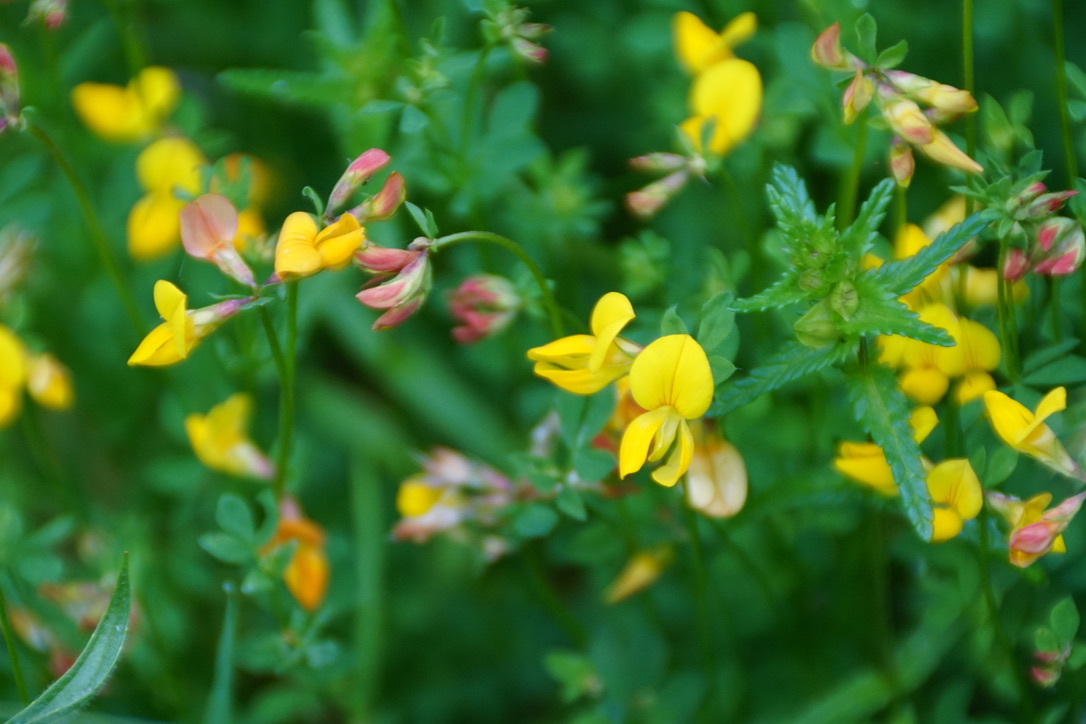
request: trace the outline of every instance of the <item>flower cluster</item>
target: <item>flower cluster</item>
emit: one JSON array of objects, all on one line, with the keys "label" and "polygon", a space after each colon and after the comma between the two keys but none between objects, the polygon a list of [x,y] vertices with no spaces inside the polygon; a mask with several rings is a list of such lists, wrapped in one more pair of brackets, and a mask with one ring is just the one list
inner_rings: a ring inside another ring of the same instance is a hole
[{"label": "flower cluster", "polygon": [[548,50],[537,42],[553,29],[547,24],[526,22],[530,12],[525,8],[504,7],[495,12],[487,10],[488,18],[483,21],[482,29],[489,43],[502,43],[508,45],[514,55],[530,63],[538,65],[545,63],[548,57]]},{"label": "flower cluster", "polygon": [[46,408],[60,410],[68,409],[73,404],[74,394],[70,374],[67,368],[48,353],[31,352],[11,328],[0,324],[0,428],[6,427],[17,417],[22,406],[23,391],[28,392],[34,401]]},{"label": "flower cluster", "polygon": [[648,218],[658,211],[692,178],[705,176],[708,165],[704,154],[718,160],[751,134],[761,111],[763,90],[761,75],[752,63],[735,57],[733,49],[754,34],[757,22],[753,13],[747,11],[734,19],[719,33],[712,31],[700,18],[683,10],[675,15],[673,21],[673,37],[676,54],[681,65],[694,79],[689,95],[690,116],[679,125],[683,144],[688,150],[686,154],[654,153],[632,159],[630,165],[635,171],[666,174],[663,178],[626,195],[626,207],[637,217]]},{"label": "flower cluster", "polygon": [[1012,196],[1005,206],[1005,212],[1013,221],[1006,233],[1011,241],[1001,269],[1004,278],[1013,281],[1021,279],[1029,272],[1050,276],[1065,276],[1078,270],[1086,256],[1086,236],[1079,221],[1056,214],[1067,200],[1076,195],[1078,191],[1048,192],[1044,184],[1037,180],[1031,183],[1022,191]]},{"label": "flower cluster", "polygon": [[896,181],[903,186],[909,186],[915,167],[913,148],[937,163],[971,173],[983,172],[981,165],[962,152],[938,126],[975,111],[978,106],[969,92],[912,73],[870,65],[851,53],[843,50],[840,41],[841,24],[835,23],[819,35],[811,49],[811,56],[814,62],[827,69],[852,73],[853,79],[844,92],[842,102],[845,123],[852,123],[873,100],[885,121],[893,132],[890,154],[890,167]]}]

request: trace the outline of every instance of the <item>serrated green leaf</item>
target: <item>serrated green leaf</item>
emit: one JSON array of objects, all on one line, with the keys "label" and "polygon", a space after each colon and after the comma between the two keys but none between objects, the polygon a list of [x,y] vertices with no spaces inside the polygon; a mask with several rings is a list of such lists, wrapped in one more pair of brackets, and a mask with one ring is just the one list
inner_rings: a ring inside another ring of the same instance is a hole
[{"label": "serrated green leaf", "polygon": [[882,222],[887,207],[892,197],[895,185],[893,179],[885,179],[874,187],[867,199],[861,206],[853,223],[841,236],[841,244],[857,261],[863,252],[867,251],[878,234],[878,229]]},{"label": "serrated green leaf", "polygon": [[238,496],[228,492],[220,497],[216,511],[216,521],[223,530],[243,541],[254,542],[255,526],[249,506]]},{"label": "serrated green leaf", "polygon": [[850,344],[841,344],[822,347],[810,347],[795,342],[787,344],[768,362],[752,371],[748,376],[729,384],[722,389],[718,388],[716,399],[707,414],[711,417],[718,417],[749,403],[761,395],[774,390],[799,378],[842,361],[852,353],[854,346]]},{"label": "serrated green leaf", "polygon": [[673,305],[666,310],[662,316],[661,321],[661,335],[682,334],[688,334],[688,329],[685,323],[678,314],[677,306]]},{"label": "serrated green leaf", "polygon": [[770,208],[782,230],[787,231],[813,225],[817,222],[817,214],[804,182],[798,175],[794,168],[780,164],[774,164],[771,176],[771,182],[766,189]]},{"label": "serrated green leaf", "polygon": [[1052,629],[1060,644],[1061,649],[1071,643],[1078,631],[1080,623],[1080,616],[1073,599],[1068,596],[1056,603],[1050,614],[1050,622]]},{"label": "serrated green leaf", "polygon": [[837,327],[843,333],[856,336],[881,334],[902,336],[938,346],[952,346],[956,344],[947,331],[933,326],[920,320],[919,316],[896,298],[880,289],[877,280],[869,273],[857,279],[855,285],[859,295],[859,305],[849,319],[838,322]]},{"label": "serrated green leaf", "polygon": [[893,297],[906,294],[922,282],[957,251],[971,238],[977,235],[989,222],[990,214],[982,211],[971,216],[942,234],[915,254],[905,259],[889,261],[874,271],[873,275]]},{"label": "serrated green leaf", "polygon": [[131,602],[128,573],[128,561],[126,555],[112,596],[106,611],[91,636],[85,648],[68,671],[25,708],[9,720],[7,724],[45,724],[62,720],[87,704],[94,695],[106,682],[120,657],[128,628]]},{"label": "serrated green leaf", "polygon": [[908,44],[906,40],[901,40],[900,42],[882,51],[879,55],[875,63],[876,67],[884,70],[894,68],[900,64],[906,57],[908,50]]},{"label": "serrated green leaf", "polygon": [[581,495],[578,491],[568,486],[563,486],[555,500],[556,507],[562,512],[575,520],[583,522],[587,518],[585,505]]},{"label": "serrated green leaf", "polygon": [[252,549],[243,542],[234,536],[220,531],[215,531],[201,535],[198,539],[198,544],[208,553],[220,561],[233,564],[243,564],[249,562],[253,557]]},{"label": "serrated green leaf", "polygon": [[218,74],[219,81],[231,88],[240,92],[293,104],[327,108],[341,103],[352,96],[351,87],[345,79],[335,79],[325,76],[311,73],[278,69],[231,69]]},{"label": "serrated green leaf", "polygon": [[848,376],[848,387],[856,418],[882,449],[889,464],[908,518],[921,539],[930,541],[932,533],[932,506],[926,483],[926,475],[921,459],[922,455],[909,424],[910,405],[898,387],[893,372],[887,368],[877,365],[864,372]]},{"label": "serrated green leaf", "polygon": [[783,308],[806,300],[810,294],[798,287],[798,280],[795,274],[791,272],[786,272],[783,278],[764,290],[750,297],[733,301],[731,307],[734,311],[742,313],[757,311],[762,311],[772,308]]},{"label": "serrated green leaf", "polygon": [[558,522],[558,515],[553,509],[543,504],[537,503],[525,506],[516,516],[513,521],[513,529],[519,535],[528,538],[533,538],[545,536],[553,529]]}]

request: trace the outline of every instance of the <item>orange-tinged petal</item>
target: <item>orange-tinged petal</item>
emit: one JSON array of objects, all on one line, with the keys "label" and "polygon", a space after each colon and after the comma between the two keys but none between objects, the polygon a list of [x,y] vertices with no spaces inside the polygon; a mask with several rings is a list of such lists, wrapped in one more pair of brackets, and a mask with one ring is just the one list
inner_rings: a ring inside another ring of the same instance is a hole
[{"label": "orange-tinged petal", "polygon": [[291,594],[302,607],[311,612],[317,609],[323,601],[329,581],[329,564],[323,548],[302,543],[295,551],[284,573],[284,581]]},{"label": "orange-tinged petal", "polygon": [[659,338],[647,346],[635,359],[630,370],[631,393],[638,404],[647,410],[670,406],[686,419],[699,418],[706,412],[712,400],[714,388],[711,370],[704,350],[690,335],[676,334]]},{"label": "orange-tinged petal", "polygon": [[652,410],[641,415],[631,422],[624,432],[620,445],[619,456],[619,467],[620,477],[624,478],[640,469],[645,464],[650,444],[666,420],[670,410],[663,408]]}]

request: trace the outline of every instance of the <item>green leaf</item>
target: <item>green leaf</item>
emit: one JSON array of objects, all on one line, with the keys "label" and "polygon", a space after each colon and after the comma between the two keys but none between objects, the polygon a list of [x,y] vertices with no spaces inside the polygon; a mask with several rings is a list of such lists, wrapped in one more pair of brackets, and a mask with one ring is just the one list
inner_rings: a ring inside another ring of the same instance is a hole
[{"label": "green leaf", "polygon": [[1026,384],[1041,387],[1046,387],[1077,383],[1086,380],[1086,358],[1070,355],[1054,361],[1037,370],[1026,375],[1022,381]]},{"label": "green leaf", "polygon": [[573,466],[579,477],[586,482],[597,482],[611,474],[617,465],[614,455],[608,451],[589,447],[584,447],[573,452]]},{"label": "green leaf", "polygon": [[558,416],[559,432],[567,447],[571,449],[578,449],[578,433],[581,428],[587,402],[586,396],[560,391],[556,391],[555,396],[555,409]]},{"label": "green leaf", "polygon": [[717,355],[711,355],[707,357],[714,382],[714,386],[718,385],[731,377],[735,372],[737,368],[733,362],[725,357]]},{"label": "green leaf", "polygon": [[991,456],[985,468],[982,481],[985,488],[994,487],[999,485],[1010,477],[1016,467],[1019,457],[1018,451],[1006,446],[1000,446]]},{"label": "green leaf", "polygon": [[401,117],[399,127],[400,132],[406,135],[414,134],[422,130],[429,124],[429,117],[422,110],[412,105],[408,105],[404,107]]},{"label": "green leaf", "polygon": [[730,290],[716,294],[704,303],[702,307],[696,338],[708,356],[717,353],[722,348],[735,331],[735,313],[731,307],[734,297]]},{"label": "green leaf", "polygon": [[762,311],[772,308],[782,308],[798,303],[807,299],[810,294],[799,287],[797,276],[789,271],[782,278],[769,287],[751,297],[736,300],[730,305],[734,311],[742,313],[754,311]]},{"label": "green leaf", "polygon": [[43,724],[60,721],[87,704],[94,695],[106,682],[120,657],[128,628],[131,602],[128,573],[128,562],[126,554],[115,589],[105,613],[92,634],[85,648],[68,671],[28,706],[9,720],[7,724]]},{"label": "green leaf", "polygon": [[1086,644],[1080,641],[1075,641],[1072,646],[1071,654],[1068,658],[1067,665],[1072,669],[1079,669],[1086,661]]},{"label": "green leaf", "polygon": [[717,392],[716,400],[706,415],[712,417],[718,417],[749,403],[761,395],[818,370],[831,366],[847,358],[853,351],[854,345],[842,344],[819,347],[810,347],[794,342],[787,344],[766,364],[753,370],[748,376],[734,382]]},{"label": "green leaf", "polygon": [[311,73],[278,69],[231,69],[218,74],[218,80],[231,89],[244,93],[292,104],[326,108],[343,103],[352,96],[351,88],[345,79],[335,79],[325,76]]},{"label": "green leaf", "polygon": [[1027,375],[1041,368],[1051,361],[1056,360],[1064,356],[1078,345],[1078,339],[1067,339],[1060,343],[1055,344],[1033,352],[1026,357],[1022,365],[1022,369]]},{"label": "green leaf", "polygon": [[221,496],[218,502],[216,513],[216,521],[223,530],[243,541],[254,542],[255,532],[255,526],[249,506],[237,495],[228,493]]},{"label": "green leaf", "polygon": [[583,522],[586,518],[586,510],[584,502],[579,492],[573,488],[568,486],[563,486],[555,500],[556,506],[559,510],[575,520]]},{"label": "green leaf", "polygon": [[952,256],[971,238],[977,235],[988,223],[991,215],[986,212],[979,212],[957,224],[912,256],[905,259],[886,262],[874,272],[874,277],[885,285],[886,290],[894,296],[904,295],[922,282],[941,264]]},{"label": "green leaf", "polygon": [[543,504],[528,504],[516,516],[513,522],[513,528],[516,533],[527,538],[544,537],[558,524],[558,516],[553,509]]},{"label": "green leaf", "polygon": [[873,243],[878,234],[878,229],[885,215],[886,208],[893,195],[895,184],[892,179],[885,179],[874,187],[870,195],[861,206],[853,223],[841,236],[841,245],[858,261],[863,252],[867,251]]},{"label": "green leaf", "polygon": [[682,334],[688,334],[688,329],[685,323],[678,314],[677,305],[673,305],[666,310],[661,319],[661,335]]},{"label": "green leaf", "polygon": [[906,57],[908,50],[908,44],[906,40],[901,40],[900,42],[882,51],[879,55],[875,63],[876,67],[884,70],[893,68],[900,64]]},{"label": "green leaf", "polygon": [[234,564],[243,564],[249,562],[253,557],[253,552],[251,548],[235,536],[223,532],[215,531],[201,535],[198,539],[198,544],[208,553],[222,562]]},{"label": "green leaf", "polygon": [[815,225],[818,219],[813,202],[808,194],[806,186],[793,167],[775,163],[771,176],[771,182],[766,189],[769,205],[780,227],[787,232],[791,230]]},{"label": "green leaf", "polygon": [[856,21],[856,30],[860,56],[869,61],[876,56],[877,48],[877,24],[873,16],[869,13],[865,13]]},{"label": "green leaf", "polygon": [[837,322],[837,327],[842,332],[853,336],[884,334],[901,336],[940,346],[951,346],[955,344],[948,332],[920,320],[919,316],[891,294],[885,291],[870,271],[856,279],[855,286],[859,296],[859,305],[849,319]]},{"label": "green leaf", "polygon": [[1073,599],[1068,596],[1056,603],[1050,614],[1050,624],[1062,648],[1070,644],[1073,640],[1078,631],[1080,623],[1080,616]]},{"label": "green leaf", "polygon": [[849,391],[855,415],[875,442],[881,447],[890,466],[906,512],[919,537],[925,541],[931,539],[933,514],[920,450],[909,424],[909,403],[899,389],[893,371],[877,365],[864,372],[848,376]]},{"label": "green leaf", "polygon": [[237,591],[235,584],[227,582],[224,586],[226,597],[226,610],[216,653],[212,687],[208,700],[204,718],[205,724],[229,724],[232,720],[232,691],[234,667],[234,652],[238,613]]},{"label": "green leaf", "polygon": [[404,204],[412,218],[416,224],[426,237],[432,239],[438,237],[438,231],[431,212],[422,209],[415,204],[409,201],[405,201]]},{"label": "green leaf", "polygon": [[574,701],[583,696],[597,696],[602,688],[600,680],[591,662],[586,656],[572,651],[556,650],[547,653],[544,659],[544,666],[550,676],[562,686],[562,700],[567,703]]}]

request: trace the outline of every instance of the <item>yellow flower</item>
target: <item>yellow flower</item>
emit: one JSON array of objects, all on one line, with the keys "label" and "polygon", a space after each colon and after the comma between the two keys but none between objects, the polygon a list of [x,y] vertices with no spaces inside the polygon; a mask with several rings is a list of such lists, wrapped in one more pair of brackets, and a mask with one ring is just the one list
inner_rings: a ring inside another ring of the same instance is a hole
[{"label": "yellow flower", "polygon": [[139,183],[146,193],[131,209],[127,222],[128,249],[133,259],[146,260],[155,258],[174,250],[180,241],[180,227],[179,214],[186,201],[176,195],[175,190],[192,197],[200,192],[202,184],[200,168],[208,162],[192,141],[181,137],[169,137],[156,141],[145,148],[137,158],[136,170]]},{"label": "yellow flower", "polygon": [[22,390],[27,374],[26,369],[23,344],[16,334],[5,325],[0,325],[0,429],[11,423],[18,414],[22,403]]},{"label": "yellow flower", "polygon": [[748,494],[748,480],[746,467],[743,458],[737,449],[717,432],[705,430],[705,426],[697,426],[703,428],[695,431],[695,447],[684,484],[687,502],[690,507],[709,517],[722,518],[734,516],[742,509]]},{"label": "yellow flower", "polygon": [[958,346],[961,351],[963,366],[963,376],[955,391],[958,404],[963,405],[982,396],[985,392],[994,390],[997,385],[989,373],[999,366],[1001,351],[997,336],[984,325],[962,317],[959,322]]},{"label": "yellow flower", "polygon": [[996,434],[1009,446],[1036,459],[1047,466],[1063,474],[1077,479],[1081,476],[1078,466],[1062,446],[1052,429],[1043,423],[1045,419],[1066,408],[1066,389],[1061,386],[1050,391],[1040,402],[1033,412],[1003,393],[995,390],[985,392],[983,397],[987,415]]},{"label": "yellow flower", "polygon": [[627,297],[617,292],[611,292],[601,297],[592,312],[590,326],[592,333],[568,336],[528,351],[527,358],[535,362],[533,371],[562,389],[575,394],[588,395],[597,392],[628,373],[631,364],[639,349],[637,345],[621,338],[617,335],[636,315]]},{"label": "yellow flower", "polygon": [[305,609],[311,612],[317,609],[323,601],[328,587],[330,568],[325,549],[325,532],[318,524],[305,517],[297,503],[289,498],[285,498],[280,505],[280,517],[276,531],[271,539],[262,550],[262,554],[266,555],[279,546],[294,541],[297,545],[283,574],[284,582],[293,597]]},{"label": "yellow flower", "polygon": [[[689,102],[693,115],[679,125],[697,150],[702,150],[702,136],[708,133],[708,149],[718,154],[725,154],[751,134],[761,110],[763,89],[760,74],[754,65],[744,60],[733,58],[715,64],[697,76],[691,89]],[[708,123],[713,130],[708,132]]]},{"label": "yellow flower", "polygon": [[[943,347],[909,339],[904,341],[903,351],[901,360],[907,369],[898,381],[902,391],[920,404],[933,405],[943,398],[949,386],[949,378],[960,376],[963,371],[962,353],[958,346]],[[921,320],[938,328],[944,329],[957,341],[960,337],[958,317],[944,303],[933,303],[917,311]]]},{"label": "yellow flower", "polygon": [[131,366],[165,366],[175,364],[185,359],[201,340],[253,298],[229,299],[214,305],[194,310],[187,310],[187,296],[172,283],[160,279],[154,287],[155,307],[164,321],[144,338],[126,363]]},{"label": "yellow flower", "polygon": [[[892,496],[899,494],[893,478],[892,472],[881,448],[873,442],[860,443],[844,441],[838,446],[838,457],[834,459],[833,466],[838,472],[855,481],[868,486],[885,495]],[[910,424],[913,430],[913,436],[918,444],[922,443],[939,422],[933,408],[926,406],[915,408],[910,417]]]},{"label": "yellow flower", "polygon": [[605,594],[605,599],[608,604],[615,604],[637,593],[651,585],[661,574],[670,562],[673,556],[673,550],[667,546],[662,546],[651,550],[641,551],[634,554],[608,588]]},{"label": "yellow flower", "polygon": [[295,212],[287,217],[280,232],[275,254],[275,271],[283,281],[299,279],[313,275],[324,269],[339,270],[348,265],[354,252],[365,242],[365,234],[357,219],[349,214],[343,214],[331,225],[320,231],[312,216],[304,212]]},{"label": "yellow flower", "polygon": [[950,459],[939,463],[930,470],[927,477],[927,485],[933,504],[933,523],[932,542],[943,542],[957,536],[961,531],[965,521],[975,518],[980,512],[983,502],[983,495],[981,485],[968,460],[964,459]]},{"label": "yellow flower", "polygon": [[239,393],[231,396],[227,400],[211,409],[206,415],[195,413],[188,415],[185,420],[185,428],[194,451],[201,462],[211,469],[233,475],[254,477],[268,480],[274,477],[275,469],[272,463],[247,436],[246,431],[251,415],[252,399],[247,395]]},{"label": "yellow flower", "polygon": [[26,384],[31,397],[39,404],[50,409],[61,410],[68,409],[73,401],[74,395],[69,370],[49,353],[27,355],[26,359],[27,377]]},{"label": "yellow flower", "polygon": [[1046,509],[1052,498],[1051,493],[1041,493],[1024,502],[1015,497],[991,491],[987,495],[988,503],[1011,524],[1012,528],[1008,543],[1009,561],[1017,567],[1027,567],[1047,553],[1061,554],[1067,552],[1062,533],[1077,513],[1086,497],[1086,493],[1080,493],[1065,500],[1054,508]]},{"label": "yellow flower", "polygon": [[733,57],[733,48],[750,38],[754,34],[757,23],[754,13],[746,12],[736,17],[718,34],[709,28],[700,18],[689,12],[681,11],[673,17],[673,36],[676,53],[680,62],[686,70],[692,74],[700,73],[715,64]]},{"label": "yellow flower", "polygon": [[632,422],[624,434],[620,446],[619,458],[620,476],[624,478],[641,469],[645,463],[658,461],[672,448],[667,463],[653,472],[652,478],[661,485],[672,487],[690,466],[694,447],[693,437],[687,421],[699,418],[706,412],[712,400],[714,389],[712,373],[705,352],[693,338],[685,333],[661,337],[649,345],[635,358],[630,370],[631,392],[636,402],[647,411]]},{"label": "yellow flower", "polygon": [[137,141],[152,135],[159,130],[165,118],[172,112],[178,101],[180,89],[176,76],[171,70],[160,67],[149,67],[142,70],[126,87],[97,83],[81,83],[72,90],[72,101],[77,113],[90,130],[106,140],[124,142]]}]

